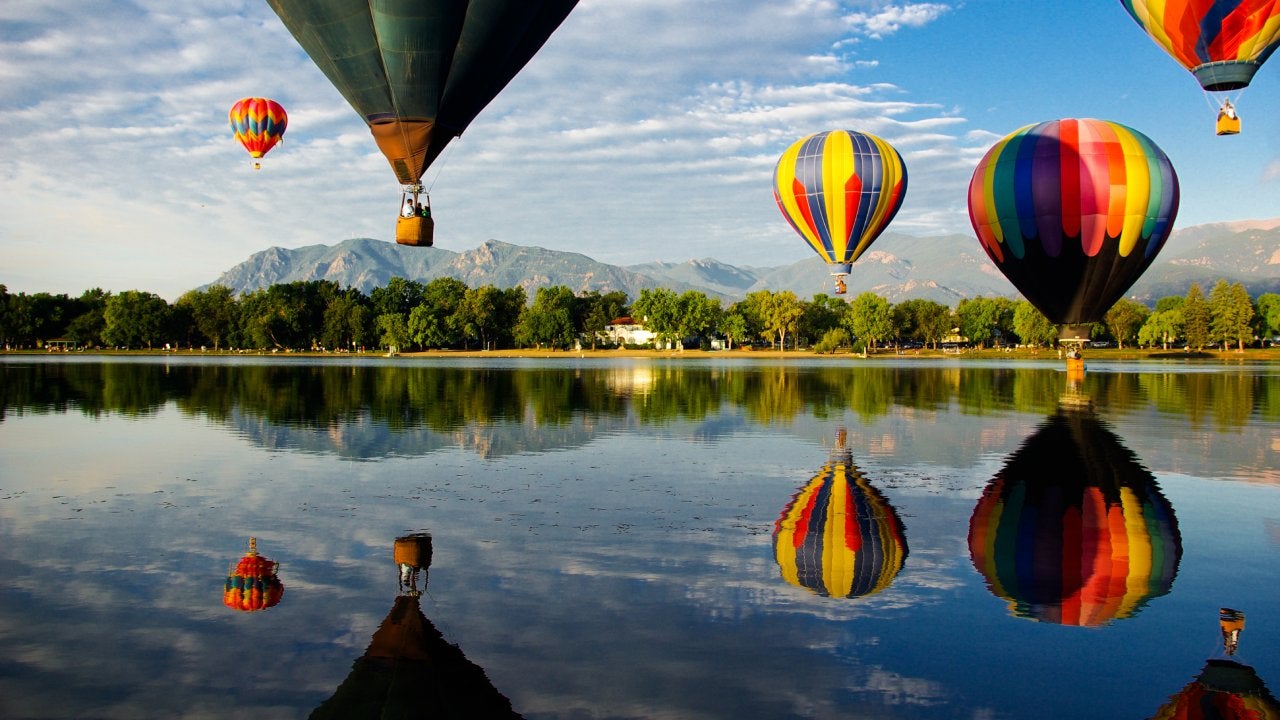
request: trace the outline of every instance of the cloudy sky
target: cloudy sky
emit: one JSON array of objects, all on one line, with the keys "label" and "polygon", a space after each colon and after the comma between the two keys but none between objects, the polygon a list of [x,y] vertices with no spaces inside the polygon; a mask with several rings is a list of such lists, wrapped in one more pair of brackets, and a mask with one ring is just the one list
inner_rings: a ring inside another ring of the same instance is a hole
[{"label": "cloudy sky", "polygon": [[[583,0],[538,56],[428,171],[438,247],[462,252],[490,239],[576,252],[615,264],[712,258],[739,265],[780,265],[807,258],[811,252],[781,218],[771,196],[772,165],[791,141],[815,131],[844,127],[878,134],[900,149],[909,169],[909,193],[891,229],[916,236],[971,235],[964,191],[975,164],[995,141],[1025,124],[1065,117],[1096,117],[1124,123],[1148,135],[1170,156],[1183,184],[1178,225],[1280,216],[1280,68],[1267,64],[1238,101],[1245,132],[1225,139],[1213,135],[1214,100],[1137,28],[1117,2],[1048,3],[1019,0],[873,1],[869,0]],[[13,292],[151,291],[172,301],[262,249],[338,243],[354,236],[392,241],[401,188],[361,119],[323,77],[263,0],[160,1],[7,0],[0,5],[0,282]],[[257,173],[231,137],[226,112],[238,98],[274,97],[289,111],[288,133]]]}]

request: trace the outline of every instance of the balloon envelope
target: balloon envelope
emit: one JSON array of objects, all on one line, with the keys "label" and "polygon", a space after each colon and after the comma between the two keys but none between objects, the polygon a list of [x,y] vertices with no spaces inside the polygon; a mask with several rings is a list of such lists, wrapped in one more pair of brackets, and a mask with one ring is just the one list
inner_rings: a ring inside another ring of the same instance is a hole
[{"label": "balloon envelope", "polygon": [[229,119],[235,140],[241,144],[253,158],[261,158],[280,141],[287,127],[287,115],[283,107],[273,100],[257,97],[248,97],[237,101],[229,111]]},{"label": "balloon envelope", "polygon": [[1194,75],[1204,89],[1210,91],[1229,91],[1247,86],[1255,73],[1280,44],[1280,0],[1121,0],[1121,5],[1156,44]]},{"label": "balloon envelope", "polygon": [[309,56],[368,125],[401,184],[416,184],[434,159],[523,68],[576,5],[574,0],[267,0],[270,5]]},{"label": "balloon envelope", "polygon": [[984,491],[971,517],[968,541],[972,561],[994,594],[1009,601],[1016,616],[1070,626],[1098,626],[1136,613],[1149,599],[1169,593],[1181,558],[1181,539],[1172,507],[1157,486],[1154,478],[1103,424],[1086,412],[1061,412],[1049,418],[1011,457]]},{"label": "balloon envelope", "polygon": [[1091,119],[1064,119],[1026,126],[1008,135],[989,150],[974,171],[968,192],[969,214],[975,232],[988,256],[1030,303],[1061,328],[1061,339],[1088,339],[1088,325],[1102,320],[1106,313],[1152,263],[1171,232],[1179,201],[1179,185],[1173,168],[1165,153],[1143,134],[1117,123]]},{"label": "balloon envelope", "polygon": [[908,551],[903,527],[893,506],[861,475],[846,451],[831,460],[810,482],[797,493],[783,511],[775,526],[774,539],[776,560],[786,581],[825,596],[838,597],[857,597],[875,594],[887,588],[902,568]]},{"label": "balloon envelope", "polygon": [[907,187],[906,167],[898,151],[882,139],[870,134],[847,130],[832,130],[811,135],[796,141],[782,154],[775,168],[773,191],[780,211],[792,227],[832,268],[833,274],[848,274],[852,265],[886,228],[900,209]]}]

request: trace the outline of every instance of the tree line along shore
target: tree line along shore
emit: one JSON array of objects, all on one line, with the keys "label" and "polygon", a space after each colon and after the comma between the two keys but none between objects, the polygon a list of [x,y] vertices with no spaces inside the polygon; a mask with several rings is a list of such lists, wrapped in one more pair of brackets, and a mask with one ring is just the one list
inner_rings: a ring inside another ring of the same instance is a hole
[{"label": "tree line along shore", "polygon": [[[471,287],[451,277],[424,282],[395,278],[368,293],[322,280],[281,283],[237,296],[229,287],[216,285],[184,293],[174,304],[140,289],[113,293],[95,287],[74,298],[67,295],[10,293],[0,284],[0,349],[11,352],[75,350],[289,353],[501,354],[618,353],[713,349],[758,356],[765,353],[958,354],[1019,352],[1038,356],[1055,348],[1058,330],[1027,301],[998,297],[965,298],[954,307],[921,298],[892,303],[869,291],[848,300],[819,293],[806,302],[789,291],[760,290],[728,305],[697,290],[643,289],[635,300],[620,291],[575,293],[566,286],[539,287],[531,300],[523,288]],[[1185,295],[1160,298],[1152,308],[1129,299],[1120,299],[1093,328],[1091,346],[1111,352],[1182,353],[1273,348],[1280,340],[1280,294],[1266,293],[1253,298],[1241,284],[1221,280],[1207,293],[1193,283]]]}]

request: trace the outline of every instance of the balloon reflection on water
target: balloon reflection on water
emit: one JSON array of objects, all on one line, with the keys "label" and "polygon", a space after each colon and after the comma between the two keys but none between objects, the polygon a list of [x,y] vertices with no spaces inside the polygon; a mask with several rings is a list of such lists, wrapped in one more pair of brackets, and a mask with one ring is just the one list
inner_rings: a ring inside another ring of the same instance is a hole
[{"label": "balloon reflection on water", "polygon": [[836,448],[827,464],[792,499],[776,522],[774,534],[775,557],[785,581],[824,596],[851,598],[872,595],[886,589],[902,569],[908,550],[903,526],[895,510],[853,464],[851,454],[845,447],[843,428],[839,433]]},{"label": "balloon reflection on water", "polygon": [[229,572],[224,585],[223,604],[234,609],[249,612],[264,610],[279,604],[284,592],[284,586],[278,576],[279,564],[259,554],[257,550],[256,538],[250,537],[248,551]]},{"label": "balloon reflection on water", "polygon": [[399,590],[390,611],[373,636],[364,654],[356,660],[350,673],[331,697],[314,710],[310,718],[340,718],[347,720],[362,718],[420,717],[519,718],[508,699],[493,686],[483,669],[467,659],[458,646],[448,642],[420,608],[420,599],[426,583],[426,574],[432,559],[432,537],[425,532],[395,538],[392,556],[399,572]]},{"label": "balloon reflection on water", "polygon": [[986,488],[972,514],[968,541],[972,561],[994,594],[1009,601],[1014,615],[1039,621],[1076,626],[1098,626],[1134,614],[1147,602],[1170,591],[1182,555],[1181,539],[1173,509],[1151,475],[1109,429],[1090,413],[1064,409],[1050,417],[1011,457]]},{"label": "balloon reflection on water", "polygon": [[1152,716],[1152,720],[1272,720],[1280,717],[1280,705],[1253,668],[1232,658],[1238,648],[1239,636],[1244,626],[1244,614],[1234,609],[1222,608],[1220,612],[1224,657],[1210,658],[1196,678],[1177,693]]}]

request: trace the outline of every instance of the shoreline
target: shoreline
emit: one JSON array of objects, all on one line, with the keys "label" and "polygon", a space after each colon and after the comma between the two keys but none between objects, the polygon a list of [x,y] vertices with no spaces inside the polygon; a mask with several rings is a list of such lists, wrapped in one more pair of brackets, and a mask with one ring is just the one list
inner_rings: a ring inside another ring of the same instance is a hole
[{"label": "shoreline", "polygon": [[[973,359],[1066,360],[1055,350],[999,349],[978,349],[955,352],[927,349],[898,351],[886,349],[864,355],[850,351],[820,354],[809,350],[744,349],[707,351],[701,350],[605,349],[562,350],[525,348],[493,350],[429,350],[398,353],[389,357],[384,352],[262,351],[218,351],[146,349],[138,350],[75,350],[69,351],[27,350],[0,350],[0,356],[203,357],[242,357],[373,358],[402,359],[476,358],[599,359],[610,358],[680,360],[744,359],[767,360],[809,359],[874,361],[884,359]],[[1126,349],[1089,349],[1084,352],[1085,360],[1171,360],[1235,362],[1248,361],[1280,362],[1280,348],[1248,348],[1244,350],[1208,350],[1197,352],[1174,350]]]}]

